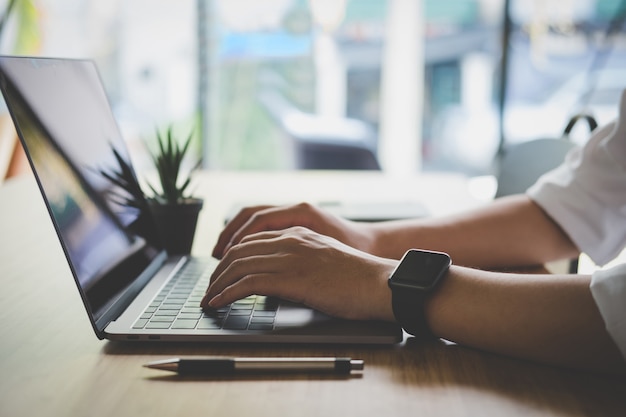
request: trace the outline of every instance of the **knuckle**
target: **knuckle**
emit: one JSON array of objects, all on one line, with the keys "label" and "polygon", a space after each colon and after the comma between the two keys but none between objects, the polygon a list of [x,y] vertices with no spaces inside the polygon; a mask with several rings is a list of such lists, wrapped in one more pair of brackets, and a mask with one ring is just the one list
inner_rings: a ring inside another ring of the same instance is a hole
[{"label": "knuckle", "polygon": [[286,244],[293,246],[297,246],[305,241],[306,237],[305,237],[308,231],[305,227],[299,226],[294,226],[289,229],[282,237],[282,241]]},{"label": "knuckle", "polygon": [[251,216],[252,215],[260,210],[260,208],[256,206],[250,206],[242,209],[241,208],[241,213],[247,216]]},{"label": "knuckle", "polygon": [[250,224],[251,222],[256,221],[259,217],[266,209],[266,207],[261,207],[258,206],[254,207],[248,207],[244,208],[241,212],[246,224]]},{"label": "knuckle", "polygon": [[307,228],[307,227],[299,225],[298,225],[290,228],[291,235],[305,235],[309,233],[310,233],[310,229]]},{"label": "knuckle", "polygon": [[236,258],[229,263],[228,270],[232,273],[236,273],[245,267],[245,260],[240,258]]},{"label": "knuckle", "polygon": [[226,253],[223,258],[222,262],[229,264],[232,263],[233,260],[238,258],[238,254],[240,251],[240,244],[233,244]]},{"label": "knuckle", "polygon": [[258,221],[263,215],[263,213],[258,211],[256,211],[250,215],[248,223],[253,223]]},{"label": "knuckle", "polygon": [[308,202],[301,202],[297,204],[296,203],[295,207],[300,210],[307,211],[313,211],[315,210],[315,206]]},{"label": "knuckle", "polygon": [[246,227],[251,228],[256,228],[263,224],[264,224],[266,218],[268,218],[268,213],[265,209],[260,211],[256,211],[252,214],[250,215],[248,220],[246,224]]}]

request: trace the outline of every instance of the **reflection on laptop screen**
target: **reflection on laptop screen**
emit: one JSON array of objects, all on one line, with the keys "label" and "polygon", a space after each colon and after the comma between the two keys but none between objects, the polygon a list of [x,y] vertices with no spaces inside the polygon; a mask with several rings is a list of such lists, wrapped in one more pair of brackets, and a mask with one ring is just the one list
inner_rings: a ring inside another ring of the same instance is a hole
[{"label": "reflection on laptop screen", "polygon": [[103,314],[116,296],[134,280],[159,253],[149,213],[140,207],[129,207],[119,201],[124,191],[116,187],[103,173],[119,170],[119,162],[113,150],[128,162],[129,157],[103,90],[95,65],[88,61],[78,61],[0,57],[0,81],[3,93],[19,134],[27,150],[49,210],[87,307],[91,310],[96,320]]}]

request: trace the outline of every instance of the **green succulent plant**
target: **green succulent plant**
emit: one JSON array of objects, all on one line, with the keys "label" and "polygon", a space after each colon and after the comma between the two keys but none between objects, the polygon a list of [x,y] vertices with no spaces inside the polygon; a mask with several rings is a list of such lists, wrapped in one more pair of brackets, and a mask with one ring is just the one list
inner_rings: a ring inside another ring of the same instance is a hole
[{"label": "green succulent plant", "polygon": [[182,163],[189,149],[193,134],[190,134],[181,146],[176,139],[170,126],[164,135],[157,131],[157,151],[149,153],[158,174],[159,186],[146,181],[146,184],[152,195],[148,196],[143,190],[141,185],[130,164],[114,146],[110,146],[117,162],[116,168],[99,169],[98,172],[112,183],[125,191],[111,191],[111,198],[118,204],[135,208],[144,209],[147,202],[161,204],[180,204],[189,199],[193,198],[189,190],[191,183],[191,174],[200,166],[200,160],[184,176],[182,172]]},{"label": "green succulent plant", "polygon": [[150,182],[146,182],[154,196],[150,198],[162,204],[176,204],[184,202],[187,199],[192,198],[189,192],[189,187],[191,183],[191,174],[199,167],[200,161],[195,164],[187,175],[181,177],[181,173],[182,163],[189,148],[193,135],[194,134],[190,134],[181,146],[175,139],[170,126],[164,136],[157,131],[158,151],[151,154],[153,162],[158,174],[160,187],[153,186]]}]

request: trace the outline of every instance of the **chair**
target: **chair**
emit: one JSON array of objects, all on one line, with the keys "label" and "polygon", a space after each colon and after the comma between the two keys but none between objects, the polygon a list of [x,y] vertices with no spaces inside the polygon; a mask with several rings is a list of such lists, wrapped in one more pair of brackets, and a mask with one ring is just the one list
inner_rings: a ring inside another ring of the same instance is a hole
[{"label": "chair", "polygon": [[283,127],[287,135],[291,138],[295,155],[296,167],[300,169],[355,170],[380,170],[380,166],[376,157],[376,140],[372,129],[363,122],[355,119],[341,118],[328,118],[302,113],[292,113],[285,117]]},{"label": "chair", "polygon": [[367,123],[356,119],[340,117],[326,117],[300,111],[288,102],[285,98],[274,92],[266,92],[260,95],[259,100],[271,116],[281,128],[289,140],[289,144],[293,152],[294,161],[296,169],[329,170],[381,170],[377,157],[377,140],[375,132]]},{"label": "chair", "polygon": [[508,195],[523,193],[538,180],[541,175],[559,166],[564,160],[566,155],[575,145],[569,138],[570,133],[579,120],[586,120],[591,133],[598,125],[594,118],[588,115],[580,114],[571,118],[567,125],[561,138],[543,138],[520,143],[504,149],[498,162],[498,184],[495,198]]},{"label": "chair", "polygon": [[509,195],[524,193],[530,186],[534,184],[541,175],[559,166],[564,160],[566,154],[576,145],[567,138],[550,139],[544,138],[516,144],[506,149],[501,156],[498,169],[496,198]]}]

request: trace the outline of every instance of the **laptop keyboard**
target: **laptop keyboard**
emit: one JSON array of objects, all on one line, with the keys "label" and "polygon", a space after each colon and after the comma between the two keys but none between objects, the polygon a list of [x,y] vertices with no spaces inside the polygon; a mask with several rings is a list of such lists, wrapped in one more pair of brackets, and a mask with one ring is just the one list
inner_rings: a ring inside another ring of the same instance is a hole
[{"label": "laptop keyboard", "polygon": [[197,259],[192,259],[167,283],[134,324],[132,329],[160,329],[215,330],[219,329],[230,330],[272,330],[279,303],[275,298],[254,295],[237,301],[225,307],[204,312],[199,306],[208,285],[212,268],[208,268],[210,260],[205,261]]}]

